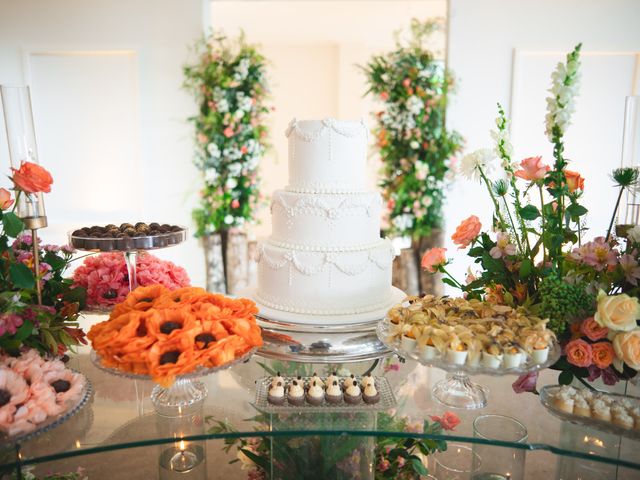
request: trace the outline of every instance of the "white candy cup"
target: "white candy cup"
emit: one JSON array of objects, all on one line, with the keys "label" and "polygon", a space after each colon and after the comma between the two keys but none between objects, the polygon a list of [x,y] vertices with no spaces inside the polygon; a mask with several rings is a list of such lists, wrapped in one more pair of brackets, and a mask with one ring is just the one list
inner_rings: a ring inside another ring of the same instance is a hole
[{"label": "white candy cup", "polygon": [[534,349],[531,354],[532,359],[535,364],[541,364],[547,361],[549,352],[549,347],[542,349]]},{"label": "white candy cup", "polygon": [[518,352],[513,354],[504,354],[503,358],[503,362],[504,368],[514,368],[519,366],[522,362],[523,357],[522,353]]},{"label": "white candy cup", "polygon": [[479,354],[475,355],[469,355],[467,359],[467,364],[470,366],[476,367],[477,366],[481,363],[480,362],[481,355]]},{"label": "white candy cup", "polygon": [[401,339],[401,347],[404,351],[408,352],[412,352],[415,348],[416,344],[416,339],[411,338],[404,335],[403,335]]},{"label": "white candy cup", "polygon": [[495,369],[499,368],[502,362],[502,355],[493,355],[483,351],[482,354],[482,362],[485,367]]},{"label": "white candy cup", "polygon": [[424,360],[431,360],[437,357],[438,355],[438,350],[434,347],[430,345],[424,345],[421,351],[421,358]]},{"label": "white candy cup", "polygon": [[458,351],[449,349],[447,352],[447,360],[451,363],[459,365],[463,365],[465,363],[468,353],[467,351]]}]

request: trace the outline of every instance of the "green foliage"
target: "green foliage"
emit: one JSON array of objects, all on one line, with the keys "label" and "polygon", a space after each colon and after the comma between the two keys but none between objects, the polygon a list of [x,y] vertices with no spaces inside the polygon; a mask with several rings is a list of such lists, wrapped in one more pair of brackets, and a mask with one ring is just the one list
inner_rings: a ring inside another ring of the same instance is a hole
[{"label": "green foliage", "polygon": [[437,27],[432,23],[423,23],[413,19],[411,25],[411,38],[405,46],[399,40],[394,51],[374,56],[363,69],[368,83],[368,92],[384,103],[382,109],[376,113],[377,125],[374,131],[383,165],[381,187],[388,206],[390,223],[388,233],[397,235],[428,236],[434,228],[442,228],[442,208],[451,159],[461,148],[462,139],[457,132],[447,130],[445,122],[446,107],[453,82],[452,76],[425,46],[426,39]]},{"label": "green foliage", "polygon": [[549,327],[557,334],[562,334],[566,329],[567,324],[573,320],[582,319],[590,315],[595,310],[595,296],[591,294],[587,293],[587,285],[583,283],[572,284],[553,275],[542,278],[539,288],[539,297],[538,314],[544,318],[550,318]]},{"label": "green foliage", "polygon": [[200,193],[200,206],[192,213],[197,226],[196,237],[235,227],[241,227],[248,221],[252,221],[261,202],[259,187],[258,164],[267,146],[265,139],[267,134],[264,117],[270,110],[264,103],[268,92],[266,77],[266,61],[256,46],[247,44],[243,35],[233,40],[220,35],[213,35],[199,41],[193,50],[198,61],[183,67],[184,86],[194,97],[198,106],[198,113],[189,119],[195,127],[196,165],[202,174],[204,185]]}]

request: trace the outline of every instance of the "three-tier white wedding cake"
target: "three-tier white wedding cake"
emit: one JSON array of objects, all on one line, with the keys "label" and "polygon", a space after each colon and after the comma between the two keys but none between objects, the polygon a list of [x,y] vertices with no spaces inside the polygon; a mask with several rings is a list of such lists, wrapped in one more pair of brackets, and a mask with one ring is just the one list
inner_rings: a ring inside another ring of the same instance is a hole
[{"label": "three-tier white wedding cake", "polygon": [[[365,190],[368,129],[363,122],[326,119],[319,121],[292,121],[286,132],[289,144],[289,184],[285,189],[274,191],[271,205],[272,235],[258,247],[258,284],[253,296],[259,304],[272,312],[269,316],[291,321],[304,318],[303,323],[313,323],[313,318],[319,316],[331,318],[367,318],[367,312],[386,311],[401,294],[391,286],[394,251],[390,241],[380,238],[381,197],[379,193]],[[378,313],[369,320],[380,318]]]}]

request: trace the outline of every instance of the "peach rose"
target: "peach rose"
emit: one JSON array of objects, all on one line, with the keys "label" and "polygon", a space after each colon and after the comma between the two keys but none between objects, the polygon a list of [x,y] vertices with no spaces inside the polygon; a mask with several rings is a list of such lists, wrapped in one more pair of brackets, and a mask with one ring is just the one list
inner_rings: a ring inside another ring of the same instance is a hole
[{"label": "peach rose", "polygon": [[604,369],[610,366],[613,362],[615,355],[614,349],[611,343],[607,341],[603,342],[599,342],[591,345],[592,349],[592,360],[594,365],[601,369]]},{"label": "peach rose", "polygon": [[590,344],[581,339],[571,340],[566,346],[565,349],[568,362],[579,367],[589,367],[592,363],[592,348]]},{"label": "peach rose", "polygon": [[515,176],[516,176],[525,180],[532,181],[543,179],[550,168],[549,166],[544,164],[540,155],[536,157],[531,157],[523,159],[520,163],[521,169],[515,172]]},{"label": "peach rose", "polygon": [[631,331],[617,334],[613,341],[613,345],[616,356],[632,369],[639,371],[640,369],[640,329],[635,329]]},{"label": "peach rose", "polygon": [[439,266],[446,264],[447,261],[446,256],[446,248],[432,248],[424,253],[421,260],[421,267],[431,273],[437,272]]},{"label": "peach rose", "polygon": [[0,188],[0,209],[2,210],[6,210],[11,207],[14,202],[9,191],[4,188]]},{"label": "peach rose", "polygon": [[597,310],[594,319],[601,327],[605,327],[615,331],[630,331],[637,327],[636,320],[640,318],[640,305],[637,298],[628,296],[627,294],[623,294],[608,296],[604,291],[600,290],[597,297]]},{"label": "peach rose", "polygon": [[455,232],[451,237],[454,243],[459,246],[460,249],[465,248],[477,237],[481,229],[481,224],[478,217],[474,215],[472,215],[466,219],[457,227]]},{"label": "peach rose", "polygon": [[225,128],[223,132],[223,135],[228,138],[232,137],[234,135],[234,131],[232,127],[229,126]]},{"label": "peach rose", "polygon": [[13,175],[12,180],[18,190],[28,193],[36,193],[40,192],[49,193],[51,190],[51,184],[53,183],[53,179],[50,173],[42,167],[32,162],[23,162],[21,164],[19,169],[13,169],[12,167]]},{"label": "peach rose", "polygon": [[584,190],[584,179],[578,172],[566,170],[565,173],[566,178],[569,191],[573,192],[577,189]]},{"label": "peach rose", "polygon": [[429,415],[433,422],[438,422],[444,430],[453,430],[456,426],[460,424],[461,420],[454,412],[446,411],[442,417],[433,415]]},{"label": "peach rose", "polygon": [[585,319],[580,326],[580,332],[590,340],[595,341],[600,340],[607,337],[608,329],[599,325],[595,320],[594,317],[590,317]]}]

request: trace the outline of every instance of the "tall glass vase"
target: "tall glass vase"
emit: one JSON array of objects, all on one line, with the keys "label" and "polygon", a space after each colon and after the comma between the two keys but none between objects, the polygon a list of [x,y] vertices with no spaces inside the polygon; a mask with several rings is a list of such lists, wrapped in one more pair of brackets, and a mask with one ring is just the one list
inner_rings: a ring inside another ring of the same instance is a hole
[{"label": "tall glass vase", "polygon": [[[622,157],[621,166],[625,168],[631,168],[640,169],[640,96],[627,96],[625,102],[624,125],[623,129],[622,150]],[[640,224],[640,191],[637,189],[627,189],[623,200],[618,211],[617,228],[617,234],[623,237],[628,229]]]},{"label": "tall glass vase", "polygon": [[[24,161],[38,164],[38,155],[31,103],[30,91],[28,86],[17,86],[1,85],[0,90],[10,156],[11,167],[17,170]],[[23,221],[28,229],[34,230],[48,226],[42,193],[29,194],[21,193],[17,199],[16,213]]]}]

